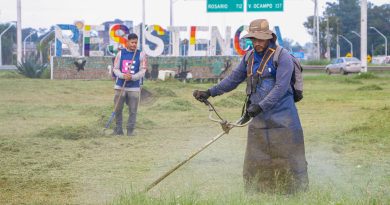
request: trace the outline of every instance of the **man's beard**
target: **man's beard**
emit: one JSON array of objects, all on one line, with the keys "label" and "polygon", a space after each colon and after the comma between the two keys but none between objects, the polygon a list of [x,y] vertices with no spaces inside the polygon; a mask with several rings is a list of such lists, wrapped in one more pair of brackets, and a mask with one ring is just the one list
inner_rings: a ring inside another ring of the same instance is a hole
[{"label": "man's beard", "polygon": [[257,46],[259,47],[255,47],[256,52],[262,52],[266,49],[262,47]]}]

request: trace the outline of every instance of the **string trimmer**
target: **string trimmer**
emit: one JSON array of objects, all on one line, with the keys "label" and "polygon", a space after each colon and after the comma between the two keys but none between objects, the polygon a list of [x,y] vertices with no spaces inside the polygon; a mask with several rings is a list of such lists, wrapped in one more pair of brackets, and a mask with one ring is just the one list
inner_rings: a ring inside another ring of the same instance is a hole
[{"label": "string trimmer", "polygon": [[[174,167],[161,176],[147,187],[145,190],[145,192],[149,191],[151,189],[171,174],[198,154],[204,150],[210,145],[216,141],[220,138],[225,134],[228,134],[231,129],[235,127],[242,127],[246,126],[251,122],[252,118],[249,117],[245,111],[242,116],[242,117],[235,122],[235,123],[224,120],[215,109],[213,105],[207,100],[204,100],[204,102],[209,108],[209,119],[220,124],[222,128],[223,132],[222,132],[213,138],[195,152],[191,154],[188,158],[179,163]],[[213,112],[217,115],[219,119],[212,118]],[[243,111],[246,106],[247,105],[244,105]]]}]

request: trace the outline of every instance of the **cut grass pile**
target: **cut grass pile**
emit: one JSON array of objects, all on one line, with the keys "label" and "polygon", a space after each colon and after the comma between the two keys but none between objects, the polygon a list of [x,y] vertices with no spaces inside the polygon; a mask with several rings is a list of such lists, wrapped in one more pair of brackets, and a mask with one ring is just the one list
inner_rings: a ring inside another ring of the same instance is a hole
[{"label": "cut grass pile", "polygon": [[43,130],[36,134],[37,137],[50,138],[58,138],[68,140],[75,140],[91,138],[103,137],[104,133],[98,130],[102,128],[96,127],[87,126],[83,125],[85,126],[60,126],[50,127]]},{"label": "cut grass pile", "polygon": [[[208,107],[192,98],[193,89],[205,90],[213,84],[182,83],[177,81],[145,81],[145,87],[152,95],[153,101],[140,104],[136,128],[137,135],[133,138],[104,136],[100,133],[112,112],[113,98],[112,81],[56,81],[20,78],[12,74],[0,72],[0,178],[0,204],[158,204],[390,204],[390,83],[390,78],[375,74],[351,75],[346,76],[318,74],[305,76],[304,100],[297,104],[305,135],[306,153],[309,168],[310,188],[308,192],[295,195],[261,194],[248,194],[243,191],[242,167],[246,143],[246,128],[236,128],[202,152],[147,193],[139,193],[145,187],[221,132],[220,126],[208,120]],[[210,99],[222,117],[232,121],[240,116],[245,97],[245,82],[232,92]],[[128,108],[124,108],[124,121],[127,121]]]}]

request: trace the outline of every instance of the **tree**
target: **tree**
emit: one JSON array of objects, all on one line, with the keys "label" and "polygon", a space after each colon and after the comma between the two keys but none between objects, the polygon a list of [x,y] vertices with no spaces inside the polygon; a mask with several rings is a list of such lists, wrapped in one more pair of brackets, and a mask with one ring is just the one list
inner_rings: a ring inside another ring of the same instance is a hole
[{"label": "tree", "polygon": [[283,41],[283,47],[291,52],[300,52],[304,50],[302,46],[297,42],[295,42],[291,39],[287,38],[284,38]]},{"label": "tree", "polygon": [[[388,38],[388,42],[390,39],[390,4],[386,4],[379,6],[375,6],[372,4],[368,5],[370,13],[369,11],[367,15],[368,19],[368,53],[370,53],[373,55],[384,55],[385,51],[384,50],[385,46],[384,45],[384,38],[380,36],[377,32],[369,28],[371,26],[376,28]],[[374,53],[371,53],[371,44],[374,49]]]},{"label": "tree", "polygon": [[[326,32],[327,22],[329,19],[330,29],[330,35],[333,36],[335,35],[332,35],[333,32],[336,33],[334,28],[337,28],[337,18],[332,16],[333,17],[324,18],[326,17],[319,17],[319,26],[320,34],[319,32],[320,42],[320,54],[321,58],[324,58],[325,57],[326,49]],[[308,33],[311,35],[313,35],[313,20],[314,16],[310,16],[309,18],[308,16],[308,21],[304,23],[304,26],[308,29]],[[330,26],[333,25],[334,27]]]},{"label": "tree", "polygon": [[288,50],[291,51],[292,49],[292,45],[294,41],[293,40],[288,38],[284,38],[283,41],[283,47]]},{"label": "tree", "polygon": [[291,50],[294,52],[303,52],[304,50],[304,49],[300,44],[296,42],[293,46],[292,44]]},{"label": "tree", "polygon": [[[336,57],[336,41],[337,35],[342,35],[352,42],[354,48],[353,49],[354,56],[360,57],[360,38],[351,32],[352,31],[360,32],[360,9],[359,0],[340,0],[337,2],[327,4],[325,11],[322,17],[320,17],[320,41],[321,55],[323,58],[326,51],[326,24],[329,19],[331,50],[331,56]],[[371,26],[381,28],[381,32],[390,35],[390,26],[388,23],[390,20],[390,4],[385,4],[381,6],[374,6],[371,2],[368,6],[368,46],[372,42],[375,47],[382,45],[383,46],[383,38],[378,38],[378,34],[374,35],[373,31],[369,28]],[[344,55],[350,51],[350,45],[344,40],[340,38],[339,40],[340,50],[340,54]],[[313,16],[310,16],[304,24],[308,31],[308,33],[312,35],[313,31]]]},{"label": "tree", "polygon": [[[14,63],[13,56],[13,46],[15,45],[16,41],[16,29],[13,25],[2,37],[2,63],[5,65],[9,65]],[[0,24],[0,33],[4,31],[7,27],[8,29],[9,24]]]}]

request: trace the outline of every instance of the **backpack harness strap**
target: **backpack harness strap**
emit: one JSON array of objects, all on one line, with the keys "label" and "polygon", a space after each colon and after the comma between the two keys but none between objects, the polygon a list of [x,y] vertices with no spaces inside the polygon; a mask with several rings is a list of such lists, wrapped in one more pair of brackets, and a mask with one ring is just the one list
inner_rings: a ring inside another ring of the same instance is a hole
[{"label": "backpack harness strap", "polygon": [[256,86],[259,82],[260,77],[262,74],[265,68],[265,66],[270,59],[274,54],[276,50],[272,48],[268,48],[260,63],[259,68],[258,68],[256,73],[254,75],[253,73],[254,55],[254,51],[252,50],[248,52],[250,52],[248,57],[245,57],[245,59],[249,59],[247,61],[247,82],[246,93],[248,96],[253,93],[256,92]]},{"label": "backpack harness strap", "polygon": [[280,56],[283,49],[282,47],[278,46],[277,46],[275,50],[274,56],[273,59],[273,64],[276,69],[278,66],[278,60]]}]

